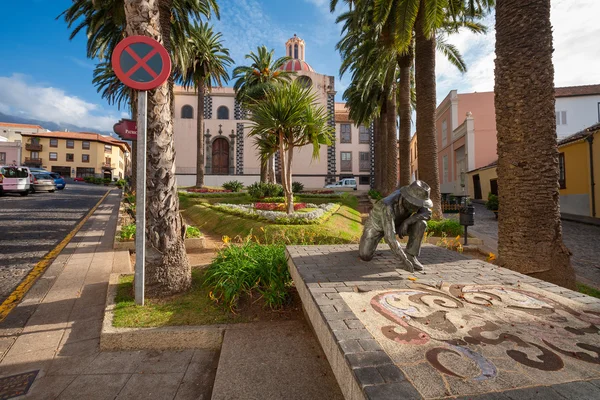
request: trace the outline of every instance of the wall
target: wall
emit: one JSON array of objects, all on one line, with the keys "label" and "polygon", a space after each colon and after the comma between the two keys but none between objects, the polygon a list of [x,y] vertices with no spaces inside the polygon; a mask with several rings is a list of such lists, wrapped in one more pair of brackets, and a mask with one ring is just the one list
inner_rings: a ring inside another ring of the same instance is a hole
[{"label": "wall", "polygon": [[[560,190],[560,198],[561,212],[571,214],[586,216],[592,216],[590,167],[589,144],[587,141],[579,141],[559,147],[559,152],[564,153],[565,160],[566,188]],[[599,184],[600,165],[600,132],[596,132],[594,135],[593,149],[594,153],[594,172],[596,199],[596,217],[598,217],[599,209],[599,192],[598,188]]]},{"label": "wall", "polygon": [[480,178],[481,186],[482,200],[486,201],[489,193],[491,192],[490,180],[497,179],[497,174],[496,167],[490,167],[492,168],[483,169],[475,171],[468,172],[468,182],[467,186],[470,199],[475,199],[474,193],[473,176],[478,174]]},{"label": "wall", "polygon": [[[358,126],[351,122],[336,122],[336,158],[337,174],[347,176],[354,176],[359,184],[359,176],[370,176],[370,169],[363,171],[360,170],[360,152],[370,152],[370,147],[368,143],[360,143],[360,133]],[[341,152],[351,152],[352,156],[352,171],[341,171]],[[351,143],[341,143],[341,124],[350,124],[351,136]],[[371,185],[359,185],[359,189],[363,189],[368,190]]]},{"label": "wall", "polygon": [[9,165],[13,164],[13,160],[19,166],[21,159],[21,142],[0,142],[0,153],[5,153],[5,162],[0,161],[0,165]]},{"label": "wall", "polygon": [[497,154],[496,150],[497,144],[494,96],[494,92],[483,92],[479,93],[459,94],[458,108],[459,122],[461,123],[465,120],[467,112],[471,112],[474,120],[474,142],[475,155],[473,168],[480,168],[488,165],[497,159]]},{"label": "wall", "polygon": [[[453,167],[452,132],[457,127],[453,125],[453,99],[456,104],[456,90],[452,90],[440,104],[436,111],[436,132],[438,152],[438,163],[440,186],[441,193],[449,193],[453,192]],[[446,178],[444,173],[443,162],[444,156],[447,156],[448,162],[448,168]],[[444,146],[443,135],[443,130],[444,122],[446,125],[446,143]]]},{"label": "wall", "polygon": [[592,96],[562,97],[556,97],[556,104],[555,108],[557,112],[563,111],[567,112],[567,125],[557,125],[557,134],[559,139],[563,138],[570,135],[583,130],[599,122],[599,114],[598,105],[600,102],[600,95]]},{"label": "wall", "polygon": [[0,123],[0,136],[7,138],[9,142],[21,141],[25,141],[20,134],[29,134],[33,133],[46,132],[46,130],[40,127],[33,126],[25,124],[21,126],[17,126],[21,124],[6,124]]}]

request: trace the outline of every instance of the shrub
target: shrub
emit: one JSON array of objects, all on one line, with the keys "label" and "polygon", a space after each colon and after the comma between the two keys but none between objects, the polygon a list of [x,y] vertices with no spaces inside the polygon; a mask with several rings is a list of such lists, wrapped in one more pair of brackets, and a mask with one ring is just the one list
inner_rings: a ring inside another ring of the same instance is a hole
[{"label": "shrub", "polygon": [[126,181],[124,179],[120,179],[116,181],[115,185],[120,188],[122,188],[126,186]]},{"label": "shrub", "polygon": [[314,190],[310,191],[304,191],[300,194],[303,195],[331,195],[335,194],[335,191],[331,190]]},{"label": "shrub", "polygon": [[457,220],[451,219],[444,219],[440,220],[433,220],[427,221],[427,231],[429,235],[442,237],[444,236],[453,237],[459,236],[463,234],[464,229]]},{"label": "shrub", "polygon": [[[99,185],[103,183],[104,181],[103,179],[98,177],[94,177],[93,179],[93,183],[97,185]],[[109,182],[110,184],[110,180],[109,178]]]},{"label": "shrub", "polygon": [[120,232],[120,236],[119,236],[121,240],[132,240],[136,233],[136,225],[134,224],[130,224],[122,227]]},{"label": "shrub", "polygon": [[297,193],[301,192],[304,188],[304,184],[303,184],[300,182],[292,182],[292,191],[293,193]]},{"label": "shrub", "polygon": [[193,226],[187,226],[186,231],[186,238],[198,238],[203,236],[199,229]]},{"label": "shrub", "polygon": [[378,191],[374,189],[370,189],[368,192],[368,196],[373,199],[375,200],[379,200],[383,198],[383,195]]},{"label": "shrub", "polygon": [[266,197],[276,197],[283,196],[283,187],[277,184],[265,183],[257,182],[247,187],[248,194],[253,198],[260,199]]},{"label": "shrub", "polygon": [[131,193],[125,196],[125,201],[130,204],[135,204],[136,200],[136,198],[135,194],[131,194]]},{"label": "shrub", "polygon": [[242,182],[235,180],[231,181],[230,181],[223,183],[222,187],[227,190],[231,191],[232,192],[240,192],[243,188],[244,186]]},{"label": "shrub", "polygon": [[211,298],[218,302],[222,302],[232,309],[236,306],[241,295],[256,291],[262,296],[266,304],[272,308],[281,307],[286,301],[292,281],[287,266],[284,245],[261,245],[251,240],[250,234],[239,246],[231,244],[220,250],[206,272],[204,285],[211,289]]},{"label": "shrub", "polygon": [[488,194],[488,199],[485,205],[487,209],[493,211],[497,211],[499,208],[499,201],[498,196],[491,193]]},{"label": "shrub", "polygon": [[112,182],[111,178],[104,178],[103,180],[102,178],[102,183],[104,183],[104,185],[108,185]]}]

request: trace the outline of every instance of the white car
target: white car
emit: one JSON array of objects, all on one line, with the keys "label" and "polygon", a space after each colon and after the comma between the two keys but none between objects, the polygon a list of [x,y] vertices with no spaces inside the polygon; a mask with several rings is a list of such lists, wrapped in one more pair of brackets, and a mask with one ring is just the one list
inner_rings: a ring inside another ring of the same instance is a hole
[{"label": "white car", "polygon": [[329,184],[325,186],[325,188],[332,189],[350,189],[357,190],[357,186],[356,179],[352,178],[347,178],[339,181],[333,184]]},{"label": "white car", "polygon": [[4,193],[13,192],[19,193],[22,196],[26,196],[29,194],[31,187],[31,183],[32,177],[30,171],[27,167],[19,166],[0,166],[0,194]]}]

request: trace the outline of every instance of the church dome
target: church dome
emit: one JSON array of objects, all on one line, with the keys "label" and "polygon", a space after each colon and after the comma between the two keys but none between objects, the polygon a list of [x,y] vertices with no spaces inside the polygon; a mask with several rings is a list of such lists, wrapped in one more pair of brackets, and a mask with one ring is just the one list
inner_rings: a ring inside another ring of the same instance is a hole
[{"label": "church dome", "polygon": [[295,34],[295,35],[286,42],[286,55],[292,59],[283,65],[280,69],[286,71],[292,72],[307,71],[314,72],[314,70],[305,60],[305,42]]},{"label": "church dome", "polygon": [[290,60],[284,64],[281,68],[281,70],[293,72],[304,71],[309,71],[314,72],[314,69],[306,62],[302,60],[294,59]]}]

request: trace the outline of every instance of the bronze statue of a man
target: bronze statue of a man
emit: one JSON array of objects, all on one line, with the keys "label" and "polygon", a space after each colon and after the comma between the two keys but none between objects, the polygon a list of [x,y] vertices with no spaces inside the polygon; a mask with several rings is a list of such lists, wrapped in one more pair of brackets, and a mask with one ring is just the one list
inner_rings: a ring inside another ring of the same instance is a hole
[{"label": "bronze statue of a man", "polygon": [[[427,222],[432,216],[431,208],[433,204],[429,196],[430,188],[424,181],[416,180],[409,185],[403,187],[376,203],[365,224],[359,247],[360,258],[365,261],[371,260],[379,242],[383,238],[390,247],[395,256],[401,261],[405,270],[412,272],[416,270],[423,271],[423,266],[416,258],[420,253],[421,242],[427,226]],[[408,235],[408,243],[404,252],[396,238],[396,234],[401,238]]]}]

